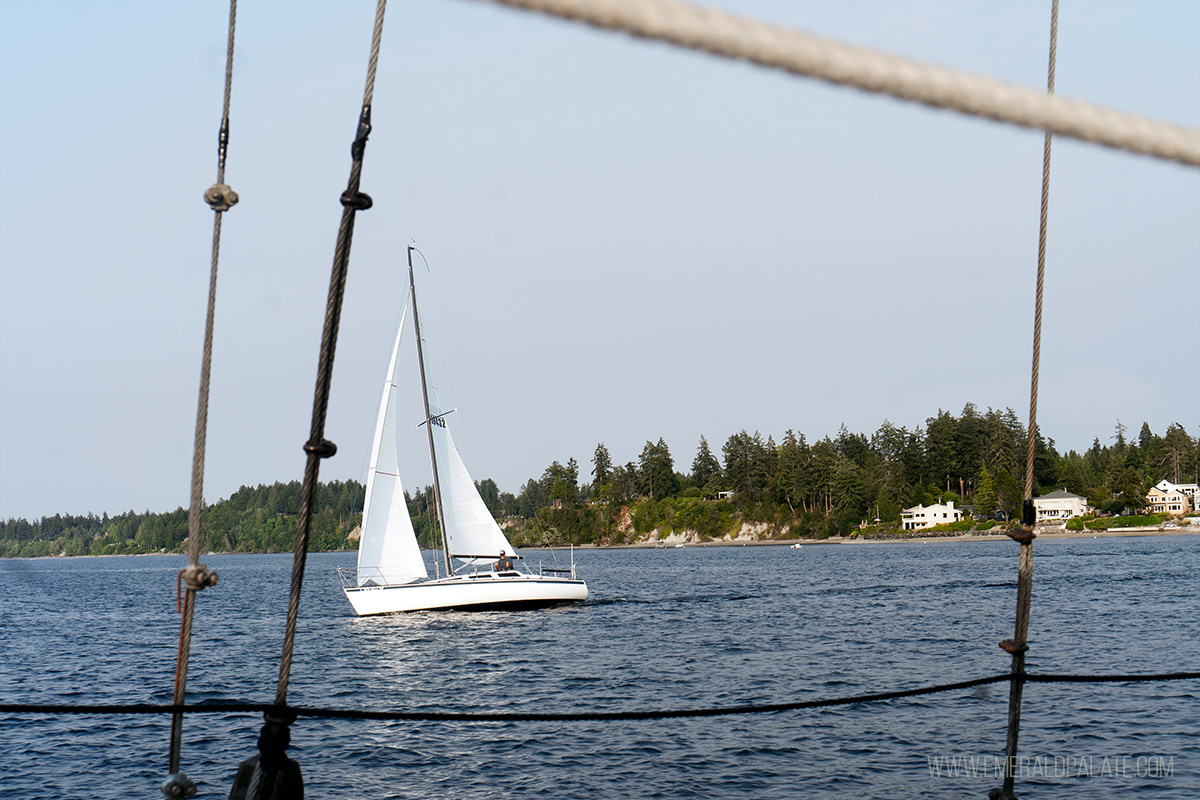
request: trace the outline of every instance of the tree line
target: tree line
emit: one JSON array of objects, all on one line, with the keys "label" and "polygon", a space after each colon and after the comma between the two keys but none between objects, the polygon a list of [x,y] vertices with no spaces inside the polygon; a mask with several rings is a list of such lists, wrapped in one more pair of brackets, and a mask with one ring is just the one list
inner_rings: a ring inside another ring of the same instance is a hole
[{"label": "tree line", "polygon": [[[758,523],[771,531],[818,538],[847,533],[863,524],[897,528],[903,508],[952,500],[973,507],[976,517],[1019,517],[1023,494],[1028,431],[1011,409],[981,411],[968,403],[958,416],[942,410],[912,431],[885,421],[873,434],[852,433],[843,425],[836,436],[809,442],[805,435],[788,429],[779,440],[743,430],[729,436],[717,454],[702,435],[688,469],[679,469],[665,440],[647,441],[636,459],[617,464],[604,443],[598,443],[591,460],[590,480],[581,480],[578,461],[552,462],[538,479],[530,479],[515,493],[501,492],[491,478],[475,482],[482,498],[517,547],[576,543],[618,544],[653,531],[689,530],[713,539],[736,531],[743,523]],[[1135,438],[1119,420],[1106,444],[1096,437],[1088,451],[1059,453],[1054,441],[1035,431],[1033,471],[1036,495],[1062,489],[1087,497],[1090,505],[1104,513],[1132,513],[1144,507],[1147,488],[1164,478],[1176,483],[1200,482],[1200,441],[1175,422],[1160,437],[1145,422]],[[173,512],[76,517],[56,515],[32,523],[22,519],[0,522],[0,556],[77,555],[184,551],[188,515],[182,507]],[[291,550],[299,506],[299,482],[244,488],[204,509],[201,548],[227,552],[278,552]],[[313,550],[337,550],[361,518],[362,486],[353,480],[320,484],[311,535]],[[419,542],[426,547],[438,547],[435,505],[431,486],[405,495]]]},{"label": "tree line", "polygon": [[[182,507],[163,513],[130,511],[119,515],[53,515],[31,522],[24,519],[10,519],[0,523],[0,557],[115,555],[163,552],[185,552],[188,533],[188,510]],[[300,481],[253,487],[242,487],[228,498],[204,507],[202,515],[201,551],[256,553],[292,551],[300,500]],[[346,524],[355,517],[354,507],[362,502],[362,487],[357,481],[319,483],[310,535],[313,550],[338,550],[345,538]]]}]

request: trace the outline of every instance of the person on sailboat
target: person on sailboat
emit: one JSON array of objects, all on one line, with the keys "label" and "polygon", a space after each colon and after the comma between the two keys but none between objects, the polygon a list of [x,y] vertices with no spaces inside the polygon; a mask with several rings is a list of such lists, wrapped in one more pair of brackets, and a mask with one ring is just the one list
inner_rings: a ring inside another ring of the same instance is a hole
[{"label": "person on sailboat", "polygon": [[514,568],[513,562],[511,558],[507,557],[505,552],[502,548],[499,555],[499,559],[493,564],[493,569],[495,572],[512,571]]}]

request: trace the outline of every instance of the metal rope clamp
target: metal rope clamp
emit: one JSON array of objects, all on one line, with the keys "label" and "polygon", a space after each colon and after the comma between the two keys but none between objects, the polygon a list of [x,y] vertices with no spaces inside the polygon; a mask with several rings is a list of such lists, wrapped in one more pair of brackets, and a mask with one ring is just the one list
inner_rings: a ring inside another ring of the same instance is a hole
[{"label": "metal rope clamp", "polygon": [[207,204],[211,206],[214,211],[221,212],[228,210],[239,201],[239,196],[231,187],[225,184],[215,184],[205,191],[204,195],[204,199]]},{"label": "metal rope clamp", "polygon": [[205,564],[198,563],[184,568],[180,574],[187,589],[191,591],[201,591],[206,588],[214,586],[220,581],[217,573],[209,569]]},{"label": "metal rope clamp", "polygon": [[193,797],[198,793],[198,786],[184,772],[177,772],[169,775],[160,787],[163,795],[170,800],[180,800]]}]

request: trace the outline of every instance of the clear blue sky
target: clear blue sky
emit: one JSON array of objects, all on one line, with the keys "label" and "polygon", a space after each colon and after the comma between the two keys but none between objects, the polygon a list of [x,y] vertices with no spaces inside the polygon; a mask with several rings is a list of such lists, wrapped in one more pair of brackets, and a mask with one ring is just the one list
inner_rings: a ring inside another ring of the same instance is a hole
[{"label": "clear blue sky", "polygon": [[[358,217],[327,435],[340,446],[321,478],[361,478],[379,387],[404,287],[404,246],[414,238],[433,265],[423,305],[444,401],[458,407],[456,436],[470,470],[510,491],[555,460],[579,459],[584,474],[600,440],[618,463],[636,459],[647,439],[665,438],[682,470],[704,434],[715,449],[742,428],[779,438],[790,427],[815,440],[846,426],[869,435],[885,420],[914,429],[940,409],[1010,407],[1027,417],[1042,136],[466,0],[392,2],[387,19],[363,184],[376,206]],[[0,1],[0,517],[173,508],[187,503],[212,216],[200,198],[215,176],[227,3]],[[246,485],[301,477],[324,302],[375,2],[241,2],[227,179],[243,199],[224,221],[205,496],[211,502]],[[1085,449],[1122,419],[1135,435],[1144,420],[1160,435],[1172,421],[1200,434],[1200,171],[1058,139],[1054,151],[1039,422],[1061,449]],[[740,13],[1034,87],[1045,87],[1050,2],[726,2],[718,4]],[[1060,10],[1058,93],[1200,127],[1200,2],[1064,1]],[[402,458],[408,487],[429,481],[425,447],[415,426]],[[420,419],[415,374],[402,415]]]}]

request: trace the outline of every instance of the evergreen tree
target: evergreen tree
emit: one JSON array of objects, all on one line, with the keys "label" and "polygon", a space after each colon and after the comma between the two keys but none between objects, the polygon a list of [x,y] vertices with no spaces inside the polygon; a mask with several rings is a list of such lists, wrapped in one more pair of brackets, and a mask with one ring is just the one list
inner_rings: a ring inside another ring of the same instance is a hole
[{"label": "evergreen tree", "polygon": [[1173,483],[1178,484],[1192,481],[1184,479],[1195,475],[1195,448],[1185,429],[1177,423],[1172,423],[1168,428],[1162,442],[1159,458],[1157,462],[1162,474]]},{"label": "evergreen tree", "polygon": [[594,480],[594,486],[598,489],[609,482],[610,475],[612,468],[612,462],[608,451],[604,443],[599,443],[596,448],[594,453],[592,462],[594,466],[592,473]]},{"label": "evergreen tree", "polygon": [[672,496],[678,491],[677,479],[674,471],[673,460],[665,442],[661,437],[657,443],[647,441],[640,458],[639,469],[643,490],[653,499],[661,499]]},{"label": "evergreen tree", "polygon": [[975,496],[975,506],[978,516],[986,518],[994,514],[997,509],[997,496],[995,482],[985,462],[981,468],[978,478],[977,488]]},{"label": "evergreen tree", "polygon": [[701,436],[697,453],[693,461],[691,475],[692,485],[702,488],[708,485],[711,480],[721,477],[721,464],[712,453],[704,436]]},{"label": "evergreen tree", "polygon": [[1001,511],[1006,515],[1006,519],[1020,519],[1024,497],[1024,492],[1021,484],[1006,466],[998,472],[994,482],[995,488],[997,509]]}]

